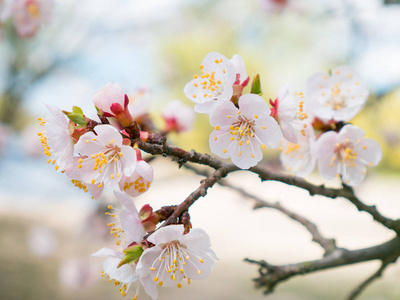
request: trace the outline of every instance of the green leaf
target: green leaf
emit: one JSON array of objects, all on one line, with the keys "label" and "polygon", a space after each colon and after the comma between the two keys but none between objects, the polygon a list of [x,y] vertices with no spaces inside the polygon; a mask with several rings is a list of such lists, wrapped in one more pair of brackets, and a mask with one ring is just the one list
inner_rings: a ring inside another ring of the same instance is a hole
[{"label": "green leaf", "polygon": [[85,126],[87,125],[87,121],[86,121],[84,116],[74,113],[69,113],[65,115],[73,122],[81,126]]}]

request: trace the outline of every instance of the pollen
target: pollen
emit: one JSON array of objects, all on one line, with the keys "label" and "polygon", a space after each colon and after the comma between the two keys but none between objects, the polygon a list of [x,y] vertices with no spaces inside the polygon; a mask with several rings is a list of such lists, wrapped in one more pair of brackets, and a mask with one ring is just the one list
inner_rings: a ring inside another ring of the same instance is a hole
[{"label": "pollen", "polygon": [[215,128],[216,130],[220,130],[220,126],[216,126]]},{"label": "pollen", "polygon": [[223,153],[227,153],[227,149],[223,149]]}]

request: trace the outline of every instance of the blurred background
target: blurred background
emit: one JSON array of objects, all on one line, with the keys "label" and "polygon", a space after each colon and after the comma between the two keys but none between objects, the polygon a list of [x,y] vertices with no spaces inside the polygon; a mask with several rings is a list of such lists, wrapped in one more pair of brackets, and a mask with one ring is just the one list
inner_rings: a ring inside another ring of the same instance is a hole
[{"label": "blurred background", "polygon": [[[229,58],[237,52],[244,58],[249,76],[260,74],[265,99],[275,99],[277,91],[284,83],[289,83],[291,92],[303,91],[306,78],[316,72],[325,71],[347,63],[358,70],[371,92],[367,105],[354,122],[380,143],[385,154],[378,167],[368,172],[367,179],[355,190],[366,203],[375,204],[387,217],[400,218],[400,4],[395,1],[369,0],[236,0],[190,0],[150,1],[118,0],[55,1],[49,20],[40,26],[33,37],[19,38],[11,21],[3,16],[6,0],[0,1],[0,242],[0,299],[119,299],[118,289],[101,277],[102,259],[89,256],[100,248],[115,243],[109,235],[104,214],[106,206],[115,201],[110,190],[98,202],[72,185],[68,178],[47,164],[37,133],[41,130],[36,118],[48,116],[44,103],[52,104],[69,111],[78,104],[89,117],[96,115],[91,98],[99,88],[108,82],[118,82],[132,98],[142,98],[159,126],[164,126],[159,113],[172,99],[180,99],[189,105],[193,105],[184,96],[183,87],[198,72],[201,61],[209,52],[217,51]],[[210,278],[181,289],[167,288],[160,290],[160,299],[264,299],[262,292],[254,290],[251,278],[257,277],[257,268],[241,261],[245,258],[264,259],[273,264],[284,264],[319,258],[323,254],[303,229],[279,213],[267,210],[252,211],[252,202],[218,185],[211,190],[207,197],[198,201],[191,210],[192,225],[205,229],[210,235],[213,247],[220,260]],[[308,196],[306,192],[277,183],[260,183],[256,176],[238,172],[227,179],[232,183],[240,181],[246,189],[269,201],[279,201],[289,208],[310,218],[326,236],[336,238],[339,246],[351,249],[370,246],[389,240],[393,235],[342,199],[334,200]],[[357,284],[379,267],[378,262],[371,262],[292,279],[278,287],[275,293],[266,299],[343,299]],[[155,177],[151,190],[134,201],[139,208],[148,202],[156,209],[164,205],[181,203],[199,184],[200,177],[180,169],[168,159],[158,158],[154,162]],[[367,289],[359,299],[400,299],[400,267],[398,263],[387,270],[384,277]],[[198,114],[193,131],[170,137],[170,143],[208,153],[208,138],[211,131],[207,116]],[[278,164],[277,152],[269,150],[265,157],[267,164],[276,168]],[[308,180],[320,184],[324,181],[315,173]],[[140,299],[150,299],[142,291]]]}]

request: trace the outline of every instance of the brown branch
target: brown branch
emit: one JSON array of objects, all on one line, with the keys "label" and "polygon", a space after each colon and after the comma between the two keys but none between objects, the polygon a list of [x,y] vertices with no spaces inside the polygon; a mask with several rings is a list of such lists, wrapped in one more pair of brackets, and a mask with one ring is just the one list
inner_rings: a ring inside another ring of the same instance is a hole
[{"label": "brown branch", "polygon": [[317,186],[308,182],[303,179],[288,175],[274,173],[257,166],[250,169],[254,173],[258,174],[262,181],[279,181],[291,185],[299,187],[308,191],[312,195],[320,195],[334,199],[338,197],[342,197],[348,199],[360,211],[368,212],[373,218],[373,219],[390,229],[395,231],[399,236],[400,232],[400,219],[394,220],[383,216],[377,209],[375,205],[369,206],[360,201],[350,186],[343,185],[343,189],[335,189],[327,188],[323,185]]},{"label": "brown branch", "polygon": [[264,294],[268,294],[274,291],[275,287],[280,283],[294,276],[307,274],[322,270],[374,260],[380,260],[384,261],[389,258],[396,258],[400,256],[400,238],[397,237],[387,242],[376,246],[357,250],[353,250],[337,249],[324,257],[318,260],[302,262],[300,263],[277,266],[269,264],[263,260],[259,261],[249,259],[245,259],[247,262],[258,265],[260,277],[255,279],[254,279],[256,287],[264,290]]},{"label": "brown branch", "polygon": [[[279,202],[273,203],[268,202],[252,194],[241,188],[236,187],[231,184],[226,180],[221,180],[217,183],[222,186],[227,187],[237,192],[243,196],[243,197],[251,199],[255,201],[254,209],[257,209],[265,207],[274,209],[279,211],[286,215],[293,220],[303,225],[310,233],[312,237],[312,241],[318,243],[325,251],[325,256],[337,248],[336,244],[334,239],[328,239],[322,236],[317,227],[314,223],[299,215],[289,210],[282,206]],[[205,170],[201,170],[191,165],[185,164],[184,167],[194,172],[199,175],[204,176],[209,176]]]},{"label": "brown branch", "polygon": [[293,220],[303,225],[310,233],[313,241],[320,245],[325,251],[325,255],[327,255],[336,249],[337,249],[336,244],[334,239],[328,239],[322,236],[317,227],[314,223],[303,217],[289,210],[282,206],[279,202],[271,203],[261,199],[256,196],[249,193],[243,189],[236,187],[225,181],[220,181],[219,184],[230,188],[236,191],[245,197],[255,200],[254,209],[264,208],[264,207],[273,209],[277,210],[281,212]]},{"label": "brown branch", "polygon": [[370,276],[357,287],[351,292],[347,299],[349,300],[353,300],[370,284],[375,280],[381,277],[383,272],[390,264],[395,262],[398,258],[398,256],[394,255],[393,257],[389,257],[389,258],[383,261],[379,269]]},{"label": "brown branch", "polygon": [[[342,197],[348,199],[360,211],[368,212],[373,218],[375,220],[400,235],[400,219],[394,220],[383,216],[377,209],[375,205],[369,206],[360,201],[355,194],[352,188],[344,185],[343,189],[337,189],[327,188],[323,185],[315,185],[308,182],[303,179],[294,176],[276,173],[267,170],[267,169],[257,166],[256,166],[249,169],[249,171],[258,174],[262,181],[277,181],[301,188],[307,190],[311,196],[319,194],[326,197],[334,199],[338,197]],[[170,146],[164,142],[163,145],[159,145],[146,143],[139,140],[140,141],[136,141],[140,149],[151,154],[167,156],[171,157],[181,165],[187,162],[196,163],[209,166],[215,169],[218,169],[224,167],[231,172],[241,170],[233,164],[225,162],[209,155],[199,153],[194,150],[188,152],[178,147]]]},{"label": "brown branch", "polygon": [[[206,178],[202,180],[200,186],[194,191],[180,204],[174,207],[173,213],[169,215],[169,216],[164,222],[158,229],[168,225],[176,223],[177,221],[190,207],[194,203],[201,197],[206,196],[208,189],[212,187],[215,183],[219,181],[228,174],[230,170],[225,168],[226,167],[221,167],[214,172]],[[154,231],[146,235],[144,238],[146,240]]]}]

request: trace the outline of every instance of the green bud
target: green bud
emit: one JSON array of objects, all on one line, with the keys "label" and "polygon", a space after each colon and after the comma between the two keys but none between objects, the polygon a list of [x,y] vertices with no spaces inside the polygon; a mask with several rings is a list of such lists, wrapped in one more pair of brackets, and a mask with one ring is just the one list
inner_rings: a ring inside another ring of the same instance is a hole
[{"label": "green bud", "polygon": [[126,248],[122,251],[125,255],[120,262],[117,267],[118,268],[125,264],[134,262],[138,260],[144,251],[142,247],[138,245],[137,245]]},{"label": "green bud", "polygon": [[73,106],[73,113],[78,115],[82,115],[83,117],[83,112],[81,108],[77,106]]},{"label": "green bud", "polygon": [[260,79],[260,77],[258,73],[257,75],[255,75],[253,80],[251,88],[251,92],[252,94],[256,94],[260,96],[262,96],[263,92],[262,91]]}]

